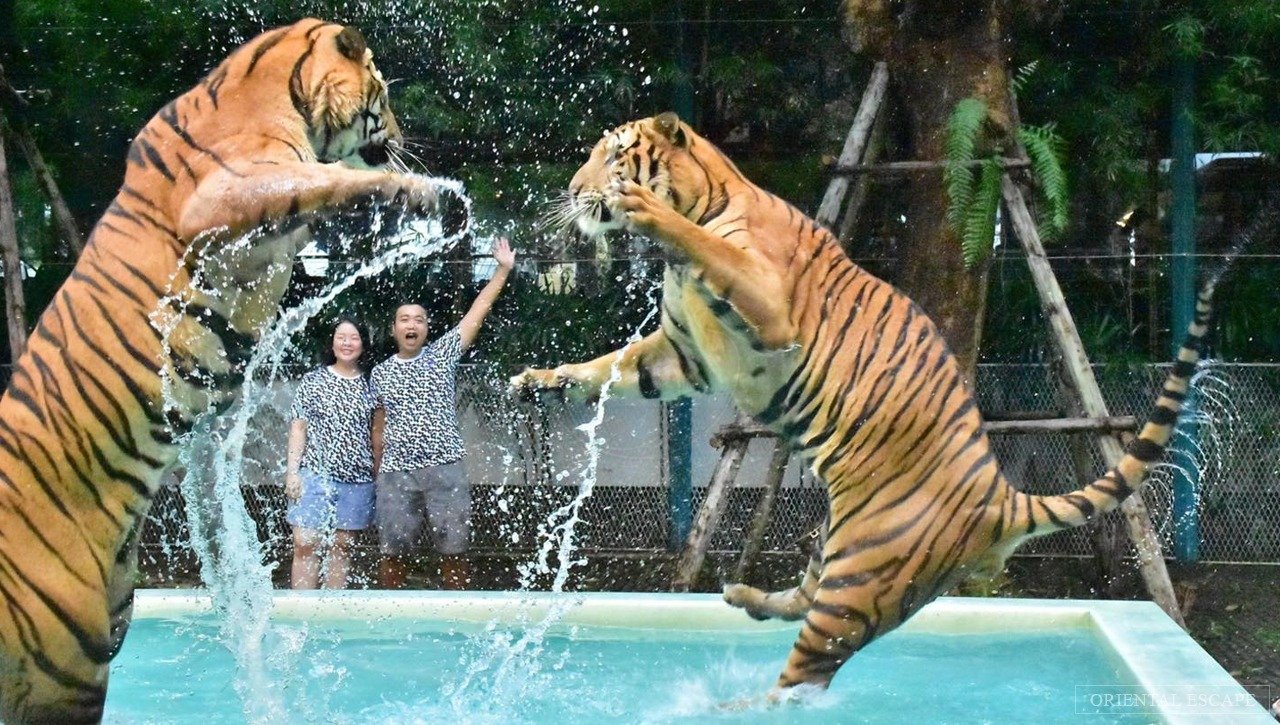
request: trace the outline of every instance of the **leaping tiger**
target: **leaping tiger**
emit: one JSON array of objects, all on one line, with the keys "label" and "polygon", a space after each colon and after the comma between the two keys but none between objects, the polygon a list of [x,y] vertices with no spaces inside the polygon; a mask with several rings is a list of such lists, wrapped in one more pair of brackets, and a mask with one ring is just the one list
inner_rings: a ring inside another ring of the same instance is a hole
[{"label": "leaping tiger", "polygon": [[[319,214],[384,202],[411,213],[433,209],[437,191],[422,178],[384,170],[402,139],[380,74],[361,34],[354,29],[310,18],[260,35],[234,52],[194,88],[163,107],[131,144],[123,185],[95,229],[69,278],[40,317],[0,403],[0,718],[5,722],[97,722],[102,716],[109,666],[130,623],[138,531],[164,472],[176,459],[175,439],[189,430],[198,412],[225,405],[263,325],[272,319],[289,279],[294,255],[307,240],[307,223]],[[173,329],[162,335],[155,312]],[[246,245],[242,234],[263,229]]]},{"label": "leaping tiger", "polygon": [[759,617],[778,616],[805,620],[773,693],[805,683],[826,687],[847,658],[976,570],[999,570],[1010,553],[1025,539],[1084,524],[1115,507],[1138,488],[1169,439],[1197,361],[1210,310],[1211,286],[1201,292],[1193,324],[1145,427],[1118,465],[1088,486],[1067,495],[1035,496],[1014,490],[997,466],[972,393],[933,322],[904,294],[852,263],[831,234],[788,203],[752,184],[720,151],[670,112],[623,125],[604,135],[570,183],[568,207],[559,213],[592,236],[624,228],[662,242],[671,257],[664,274],[660,329],[623,350],[583,363],[526,371],[511,380],[514,389],[558,389],[583,399],[596,397],[616,363],[622,375],[610,392],[666,399],[718,390],[792,446],[828,489],[830,508],[826,541],[801,585],[785,595],[768,595],[747,586],[730,587],[725,599]]}]

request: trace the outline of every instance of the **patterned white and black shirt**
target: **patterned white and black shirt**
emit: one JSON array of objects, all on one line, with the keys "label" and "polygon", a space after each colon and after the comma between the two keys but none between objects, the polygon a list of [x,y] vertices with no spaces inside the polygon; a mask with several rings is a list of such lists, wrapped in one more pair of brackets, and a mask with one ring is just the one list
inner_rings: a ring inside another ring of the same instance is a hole
[{"label": "patterned white and black shirt", "polygon": [[297,388],[291,414],[294,419],[304,420],[307,424],[305,445],[301,467],[342,482],[362,483],[372,481],[372,455],[371,434],[372,416],[375,406],[369,383],[365,377],[346,378],[335,373],[326,366],[306,373]]},{"label": "patterned white and black shirt", "polygon": [[381,471],[407,471],[455,462],[462,458],[464,450],[458,427],[456,409],[456,381],[458,364],[462,354],[460,330],[456,327],[425,348],[414,358],[407,360],[395,355],[374,367],[371,374],[371,384],[375,405],[385,408]]}]

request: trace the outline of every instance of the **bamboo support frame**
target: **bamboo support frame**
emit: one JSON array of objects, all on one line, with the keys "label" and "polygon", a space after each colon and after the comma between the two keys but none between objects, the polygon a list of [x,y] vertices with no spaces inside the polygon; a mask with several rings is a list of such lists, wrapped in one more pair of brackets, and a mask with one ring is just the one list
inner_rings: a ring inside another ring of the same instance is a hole
[{"label": "bamboo support frame", "polygon": [[[879,113],[887,88],[888,76],[887,65],[883,62],[877,62],[863,95],[856,115],[837,162],[838,166],[854,165],[862,159],[876,118]],[[815,216],[815,222],[833,230],[851,183],[848,177],[836,176],[830,182]]]},{"label": "bamboo support frame", "polygon": [[[1009,176],[1002,177],[1002,196],[1016,235],[1026,250],[1029,266],[1065,372],[1065,380],[1086,415],[1097,417],[1108,417],[1107,409],[1072,317],[1045,253],[1035,224],[1021,191]],[[1185,629],[1185,625],[1146,505],[1138,493],[1127,498],[1121,505],[1129,535],[1134,544],[1141,573],[1153,600],[1175,621]],[[1125,453],[1115,436],[1103,434],[1096,439],[1107,466],[1114,466]]]},{"label": "bamboo support frame", "polygon": [[[749,444],[748,437],[725,442],[722,448],[722,453],[706,491],[705,497],[688,535],[671,584],[672,592],[686,592],[691,590],[696,582],[712,536],[717,528],[728,502],[728,497]],[[742,422],[746,419],[740,415],[738,420]]]},{"label": "bamboo support frame", "polygon": [[785,441],[776,441],[767,472],[763,493],[755,509],[732,582],[746,582],[763,547],[763,541],[773,514],[773,510],[777,497],[791,454],[790,446]]}]

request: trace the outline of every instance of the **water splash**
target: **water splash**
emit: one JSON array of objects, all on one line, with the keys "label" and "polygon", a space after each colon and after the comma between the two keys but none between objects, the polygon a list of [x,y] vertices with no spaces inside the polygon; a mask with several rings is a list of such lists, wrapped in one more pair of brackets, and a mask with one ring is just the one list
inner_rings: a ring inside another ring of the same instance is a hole
[{"label": "water splash", "polygon": [[1166,459],[1153,465],[1142,496],[1148,501],[1156,532],[1165,543],[1171,542],[1179,523],[1173,513],[1173,487],[1176,474],[1200,483],[1194,490],[1194,505],[1187,515],[1203,515],[1205,508],[1220,494],[1215,488],[1230,480],[1228,469],[1237,456],[1232,449],[1239,436],[1237,431],[1243,420],[1239,407],[1233,396],[1233,383],[1229,374],[1212,360],[1201,360],[1191,379],[1190,387],[1194,392],[1195,403],[1193,409],[1182,414],[1194,428],[1195,433],[1189,435],[1186,427],[1181,424],[1174,429]]},{"label": "water splash", "polygon": [[[470,231],[469,223],[452,234],[445,234],[436,223],[423,220],[402,224],[376,209],[368,233],[378,236],[396,234],[395,242],[312,298],[280,314],[261,332],[253,354],[244,366],[244,380],[237,403],[225,414],[216,416],[214,399],[208,401],[193,430],[184,438],[180,461],[186,471],[181,487],[191,528],[191,541],[221,623],[221,639],[236,657],[237,675],[233,683],[250,722],[289,719],[276,669],[268,666],[269,658],[282,652],[265,652],[272,608],[272,582],[256,526],[246,509],[242,488],[246,443],[251,437],[250,422],[261,407],[270,404],[283,380],[282,369],[293,339],[322,308],[354,284],[399,265],[422,259],[453,246]],[[165,357],[171,358],[170,340],[187,309],[185,289],[163,298],[155,319],[162,333]],[[451,179],[427,178],[443,194],[451,194],[463,202],[468,223],[471,217],[471,203],[459,183]],[[161,379],[167,407],[181,409],[182,403],[175,395],[174,365],[169,365]],[[198,283],[214,257],[196,259],[193,284]],[[249,235],[229,245],[231,253],[260,239],[260,235]],[[293,669],[291,677],[304,681],[308,673]],[[285,642],[283,652],[299,650]]]},{"label": "water splash", "polygon": [[[519,720],[519,705],[552,685],[554,675],[543,672],[543,648],[548,634],[581,599],[567,595],[555,599],[540,620],[533,616],[537,603],[526,597],[512,624],[500,626],[497,620],[491,621],[481,633],[473,637],[478,654],[463,654],[463,673],[456,682],[446,684],[444,692],[454,717],[493,716],[508,720]],[[540,544],[533,560],[518,566],[520,590],[531,591],[538,577],[554,574],[550,591],[563,594],[573,567],[586,562],[574,556],[575,534],[582,508],[594,491],[604,439],[598,434],[613,387],[622,378],[621,363],[627,350],[642,338],[640,332],[651,323],[660,308],[655,302],[622,348],[614,353],[607,380],[602,384],[591,419],[575,428],[584,434],[587,457],[576,493],[572,499],[552,512],[540,523],[537,535]],[[567,649],[551,667],[552,673],[561,670],[569,653]],[[554,552],[557,565],[552,569],[551,556]]]}]

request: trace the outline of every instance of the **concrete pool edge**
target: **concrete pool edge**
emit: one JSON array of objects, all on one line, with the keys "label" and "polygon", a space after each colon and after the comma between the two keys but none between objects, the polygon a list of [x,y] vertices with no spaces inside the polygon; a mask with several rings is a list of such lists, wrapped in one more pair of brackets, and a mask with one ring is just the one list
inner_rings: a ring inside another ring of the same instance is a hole
[{"label": "concrete pool edge", "polygon": [[[942,597],[924,608],[901,629],[912,632],[946,634],[1059,630],[1069,628],[1088,632],[1109,647],[1138,688],[1078,686],[1075,702],[1080,718],[1089,719],[1088,702],[1115,697],[1167,723],[1200,723],[1210,716],[1221,722],[1276,723],[1245,689],[1152,602],[1130,601],[1003,599]],[[712,631],[772,631],[797,629],[794,622],[757,622],[724,604],[718,594],[493,592],[377,591],[309,592],[280,591],[273,596],[273,618],[282,620],[427,619],[470,623],[540,621],[554,611],[563,625],[614,626]],[[213,608],[208,594],[171,590],[137,590],[134,618],[180,618],[209,612]]]}]

